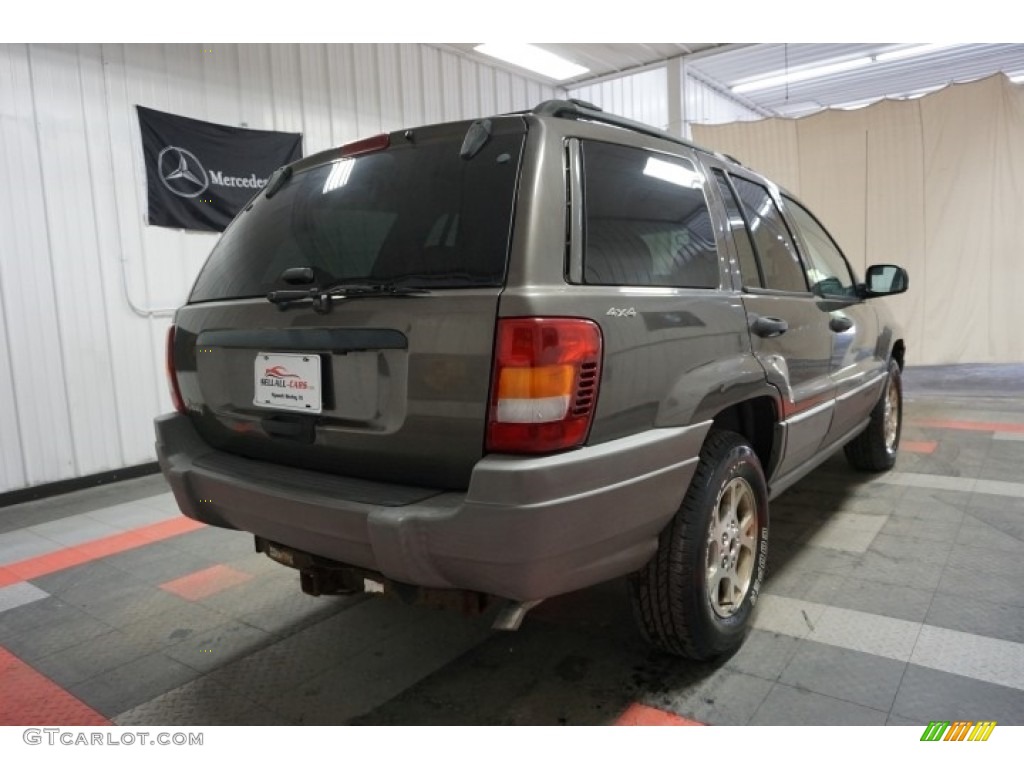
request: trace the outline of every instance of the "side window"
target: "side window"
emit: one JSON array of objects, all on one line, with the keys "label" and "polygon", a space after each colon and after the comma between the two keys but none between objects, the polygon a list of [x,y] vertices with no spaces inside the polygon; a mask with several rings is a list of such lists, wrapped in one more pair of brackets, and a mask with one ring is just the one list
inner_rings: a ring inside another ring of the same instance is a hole
[{"label": "side window", "polygon": [[703,177],[688,160],[627,147],[584,140],[582,145],[585,224],[583,279],[587,284],[715,288],[720,282],[718,257],[708,206],[703,193]]},{"label": "side window", "polygon": [[757,262],[753,243],[741,210],[739,202],[727,180],[724,172],[717,168],[713,170],[727,214],[730,228],[739,257],[742,281],[744,287],[764,287],[764,285]]},{"label": "side window", "polygon": [[778,290],[804,292],[808,290],[801,264],[788,230],[777,206],[765,187],[740,177],[731,176],[740,201],[758,254],[766,288]]},{"label": "side window", "polygon": [[811,289],[814,293],[824,296],[855,296],[856,292],[853,279],[848,265],[844,257],[828,233],[806,209],[788,196],[785,200],[787,210],[791,215],[797,231],[805,246],[806,263],[805,268]]}]

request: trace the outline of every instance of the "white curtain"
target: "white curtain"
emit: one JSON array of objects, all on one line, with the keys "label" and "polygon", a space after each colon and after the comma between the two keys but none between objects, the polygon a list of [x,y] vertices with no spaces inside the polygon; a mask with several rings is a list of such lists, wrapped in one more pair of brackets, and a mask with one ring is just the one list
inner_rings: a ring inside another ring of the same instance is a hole
[{"label": "white curtain", "polygon": [[860,275],[869,263],[897,263],[909,269],[911,289],[906,295],[885,299],[905,328],[909,363],[1024,362],[1024,170],[1024,87],[1014,85],[1002,74],[971,83],[953,85],[917,100],[883,101],[855,111],[829,110],[804,118],[693,126],[695,142],[735,157],[783,186],[803,200],[826,225]]}]

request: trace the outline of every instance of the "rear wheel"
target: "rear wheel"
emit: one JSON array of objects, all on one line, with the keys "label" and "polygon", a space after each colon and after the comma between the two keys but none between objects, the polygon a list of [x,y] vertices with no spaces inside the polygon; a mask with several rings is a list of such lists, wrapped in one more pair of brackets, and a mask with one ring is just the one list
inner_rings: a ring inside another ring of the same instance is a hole
[{"label": "rear wheel", "polygon": [[847,444],[844,449],[848,462],[858,470],[879,472],[891,469],[895,463],[902,426],[902,395],[901,372],[899,365],[893,358],[889,360],[889,373],[882,396],[872,411],[869,424],[863,432]]},{"label": "rear wheel", "polygon": [[767,489],[761,465],[751,446],[738,433],[719,431],[709,435],[702,450],[699,465],[682,504],[671,523],[661,534],[658,552],[645,568],[632,578],[632,600],[638,623],[647,640],[663,651],[696,659],[708,659],[734,650],[743,641],[766,570],[768,518]]}]

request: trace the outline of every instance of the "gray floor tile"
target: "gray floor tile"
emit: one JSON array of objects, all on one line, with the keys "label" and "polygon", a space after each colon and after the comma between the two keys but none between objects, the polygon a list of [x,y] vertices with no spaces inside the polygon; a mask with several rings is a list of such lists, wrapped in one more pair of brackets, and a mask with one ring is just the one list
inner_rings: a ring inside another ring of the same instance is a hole
[{"label": "gray floor tile", "polygon": [[254,553],[253,537],[249,534],[237,531],[230,531],[210,526],[205,528],[177,536],[167,540],[167,544],[191,555],[199,557],[210,558],[217,562],[222,562]]},{"label": "gray floor tile", "polygon": [[888,486],[896,491],[891,497],[882,496],[866,497],[861,496],[862,491],[857,491],[857,495],[844,499],[837,511],[877,516],[889,516],[901,502],[905,489],[895,486]]},{"label": "gray floor tile", "polygon": [[944,565],[949,558],[952,545],[953,535],[946,541],[938,541],[927,538],[882,532],[871,542],[870,551],[878,554],[895,562],[918,562],[922,563]]},{"label": "gray floor tile", "polygon": [[855,578],[921,590],[934,590],[939,584],[944,572],[944,566],[940,564],[896,559],[876,552],[868,551],[853,569],[848,574]]},{"label": "gray floor tile", "polygon": [[983,548],[973,547],[961,544],[956,547],[949,556],[948,565],[954,568],[972,568],[994,577],[1002,579],[1011,584],[1024,584],[1024,561],[1013,553]]},{"label": "gray floor tile", "polygon": [[68,604],[56,597],[51,596],[46,598],[21,605],[0,613],[0,628],[7,630],[11,634],[19,634],[27,632],[59,622],[66,616],[70,616],[82,613],[77,608]]},{"label": "gray floor tile", "polygon": [[832,574],[815,574],[807,578],[808,587],[801,599],[826,605],[836,604],[835,599],[841,592],[844,585],[851,577]]},{"label": "gray floor tile", "polygon": [[994,603],[1006,603],[1020,608],[1024,606],[1024,591],[1017,589],[1007,589],[1008,577],[1002,577],[982,571],[977,568],[968,568],[948,566],[943,569],[937,588],[939,592],[950,594],[976,597],[982,600]]},{"label": "gray floor tile", "polygon": [[779,571],[800,571],[829,574],[844,575],[850,575],[860,561],[863,555],[815,546],[808,544],[798,544],[792,551],[791,555]]},{"label": "gray floor tile", "polygon": [[923,725],[933,720],[995,720],[1002,725],[1024,725],[1024,695],[1022,691],[910,664],[905,673],[892,708],[892,714],[909,719],[918,719]]},{"label": "gray floor tile", "polygon": [[976,513],[983,510],[1006,513],[1017,519],[1024,513],[1024,498],[977,492],[971,496],[968,507],[969,511],[984,519],[988,519],[983,515]]},{"label": "gray floor tile", "polygon": [[808,600],[883,616],[919,622],[924,620],[933,594],[932,590],[907,587],[852,577],[829,577],[823,576],[814,583],[803,598]]},{"label": "gray floor tile", "polygon": [[195,726],[282,725],[289,724],[283,717],[243,697],[206,677],[201,677],[124,712],[113,718],[115,724],[120,726],[145,725],[180,726],[190,725]]},{"label": "gray floor tile", "polygon": [[112,628],[75,607],[60,602],[61,609],[53,612],[48,619],[25,631],[14,633],[1,643],[26,662],[67,649],[110,632]]},{"label": "gray floor tile", "polygon": [[750,721],[751,725],[882,725],[887,721],[888,713],[809,691],[801,690],[776,682]]},{"label": "gray floor tile", "polygon": [[153,652],[156,648],[154,643],[140,642],[114,629],[103,634],[95,636],[70,647],[33,660],[32,666],[62,687],[67,688],[126,665]]},{"label": "gray floor tile", "polygon": [[51,595],[27,582],[20,582],[0,588],[0,613],[44,599]]},{"label": "gray floor tile", "polygon": [[31,580],[32,583],[51,594],[61,596],[75,588],[85,591],[91,588],[101,591],[124,582],[124,574],[110,566],[103,560],[97,560],[73,567],[57,571]]},{"label": "gray floor tile", "polygon": [[205,632],[227,620],[226,616],[203,606],[160,591],[152,596],[147,604],[135,606],[135,609],[110,617],[117,627],[128,636],[146,643],[153,642],[161,649],[195,637],[199,633]]},{"label": "gray floor tile", "polygon": [[725,668],[773,681],[777,679],[788,664],[801,641],[791,636],[755,629],[749,634],[740,649],[725,662]]},{"label": "gray floor tile", "polygon": [[28,530],[18,530],[0,534],[0,566],[20,561],[59,550],[63,547],[54,541]]},{"label": "gray floor tile", "polygon": [[786,519],[777,519],[773,514],[770,526],[770,541],[772,545],[780,541],[795,541],[804,537],[808,531],[808,524],[802,520]]},{"label": "gray floor tile", "polygon": [[956,538],[966,514],[958,511],[945,516],[947,521],[906,516],[894,516],[890,518],[882,529],[881,534],[889,536],[896,536],[920,539],[946,545],[943,551],[948,551],[949,546]]},{"label": "gray floor tile", "polygon": [[163,601],[167,594],[124,573],[115,569],[118,576],[113,578],[108,576],[98,577],[93,581],[68,588],[61,596],[63,600],[79,607],[91,615],[115,627],[137,620],[139,612],[157,601]]},{"label": "gray floor tile", "polygon": [[1016,456],[996,455],[996,448],[1003,449],[1010,447],[1020,454],[1020,446],[1012,443],[997,443],[993,442],[993,449],[986,458],[978,474],[979,478],[988,480],[1018,482],[1024,475],[1024,456]]},{"label": "gray floor tile", "polygon": [[310,625],[318,623],[366,599],[364,595],[350,596],[330,596],[314,597],[306,595],[300,591],[297,578],[292,571],[278,567],[277,572],[255,578],[236,587],[203,600],[202,605],[234,618],[264,631],[283,636],[291,635]]},{"label": "gray floor tile", "polygon": [[208,672],[231,663],[270,644],[276,637],[249,625],[234,621],[229,622],[204,630],[193,633],[191,637],[165,649],[164,654],[201,672]]},{"label": "gray floor tile", "polygon": [[789,664],[780,676],[779,681],[795,688],[814,692],[888,712],[895,697],[906,663],[805,640],[800,643]]},{"label": "gray floor tile", "polygon": [[0,534],[23,529],[39,524],[61,519],[72,516],[78,513],[48,499],[8,507],[0,508]]},{"label": "gray floor tile", "polygon": [[103,562],[107,565],[126,572],[150,585],[158,586],[164,583],[212,566],[220,562],[210,557],[201,557],[172,546],[165,542],[157,542],[146,546],[134,549],[105,558]]},{"label": "gray floor tile", "polygon": [[933,598],[925,620],[927,624],[1024,644],[1024,611],[1020,607],[1003,602],[995,603],[980,599],[976,596],[967,596],[937,592]]},{"label": "gray floor tile", "polygon": [[122,533],[123,530],[83,515],[76,515],[63,519],[32,526],[26,530],[53,541],[66,547],[72,546]]},{"label": "gray floor tile", "polygon": [[287,691],[292,691],[367,648],[375,647],[396,633],[409,638],[415,638],[417,621],[423,617],[423,611],[380,601],[368,601],[341,614],[337,614],[276,643],[216,670],[210,677],[247,697],[270,706]]},{"label": "gray floor tile", "polygon": [[667,697],[667,702],[659,702],[660,708],[680,713],[687,718],[709,725],[747,725],[775,683],[762,677],[750,675],[728,668],[718,670],[692,691],[677,699],[671,696]]},{"label": "gray floor tile", "polygon": [[1000,519],[993,515],[984,519],[969,512],[958,534],[954,544],[971,547],[1010,553],[1024,560],[1024,513],[1017,513],[1012,520]]},{"label": "gray floor tile", "polygon": [[886,723],[887,726],[897,726],[912,727],[916,729],[919,734],[923,734],[923,730],[928,724],[912,718],[905,718],[891,713]]},{"label": "gray floor tile", "polygon": [[153,699],[198,677],[200,673],[190,667],[168,658],[160,653],[152,653],[124,664],[71,687],[69,692],[105,716],[113,717]]},{"label": "gray floor tile", "polygon": [[909,659],[914,664],[1024,691],[1024,645],[1010,641],[928,625],[922,625],[912,654]]},{"label": "gray floor tile", "polygon": [[765,580],[764,591],[769,594],[781,595],[798,599],[803,599],[816,579],[820,578],[823,574],[816,574],[812,572],[795,568],[787,568],[785,563],[781,564],[776,563],[772,566],[773,558],[777,553],[772,551],[769,556],[769,574]]},{"label": "gray floor tile", "polygon": [[106,507],[86,513],[87,517],[101,523],[124,530],[129,530],[165,521],[177,517],[180,513],[161,509],[144,500],[128,502]]},{"label": "gray floor tile", "polygon": [[906,493],[892,512],[893,516],[920,518],[930,521],[948,523],[959,523],[972,497],[970,492],[921,488],[912,488]]},{"label": "gray floor tile", "polygon": [[145,498],[139,500],[139,503],[173,515],[180,515],[181,511],[173,494],[174,493],[168,492]]},{"label": "gray floor tile", "polygon": [[[340,724],[369,712],[468,651],[488,637],[491,631],[485,622],[468,620],[460,616],[438,612],[423,614],[416,623],[414,633],[394,632],[372,645],[355,652],[299,687],[293,696],[263,700],[266,706],[301,724],[314,725]],[[561,687],[566,684],[560,680],[556,686]]]}]

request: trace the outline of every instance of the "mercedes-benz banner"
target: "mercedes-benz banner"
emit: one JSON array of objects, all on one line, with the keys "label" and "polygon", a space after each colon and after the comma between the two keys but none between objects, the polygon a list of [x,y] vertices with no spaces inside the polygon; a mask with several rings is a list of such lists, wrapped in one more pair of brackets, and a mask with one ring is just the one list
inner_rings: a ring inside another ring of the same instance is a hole
[{"label": "mercedes-benz banner", "polygon": [[153,225],[194,230],[223,231],[238,212],[267,182],[275,169],[302,157],[302,134],[246,129],[202,121],[137,106],[146,169],[148,201],[148,222]]}]

